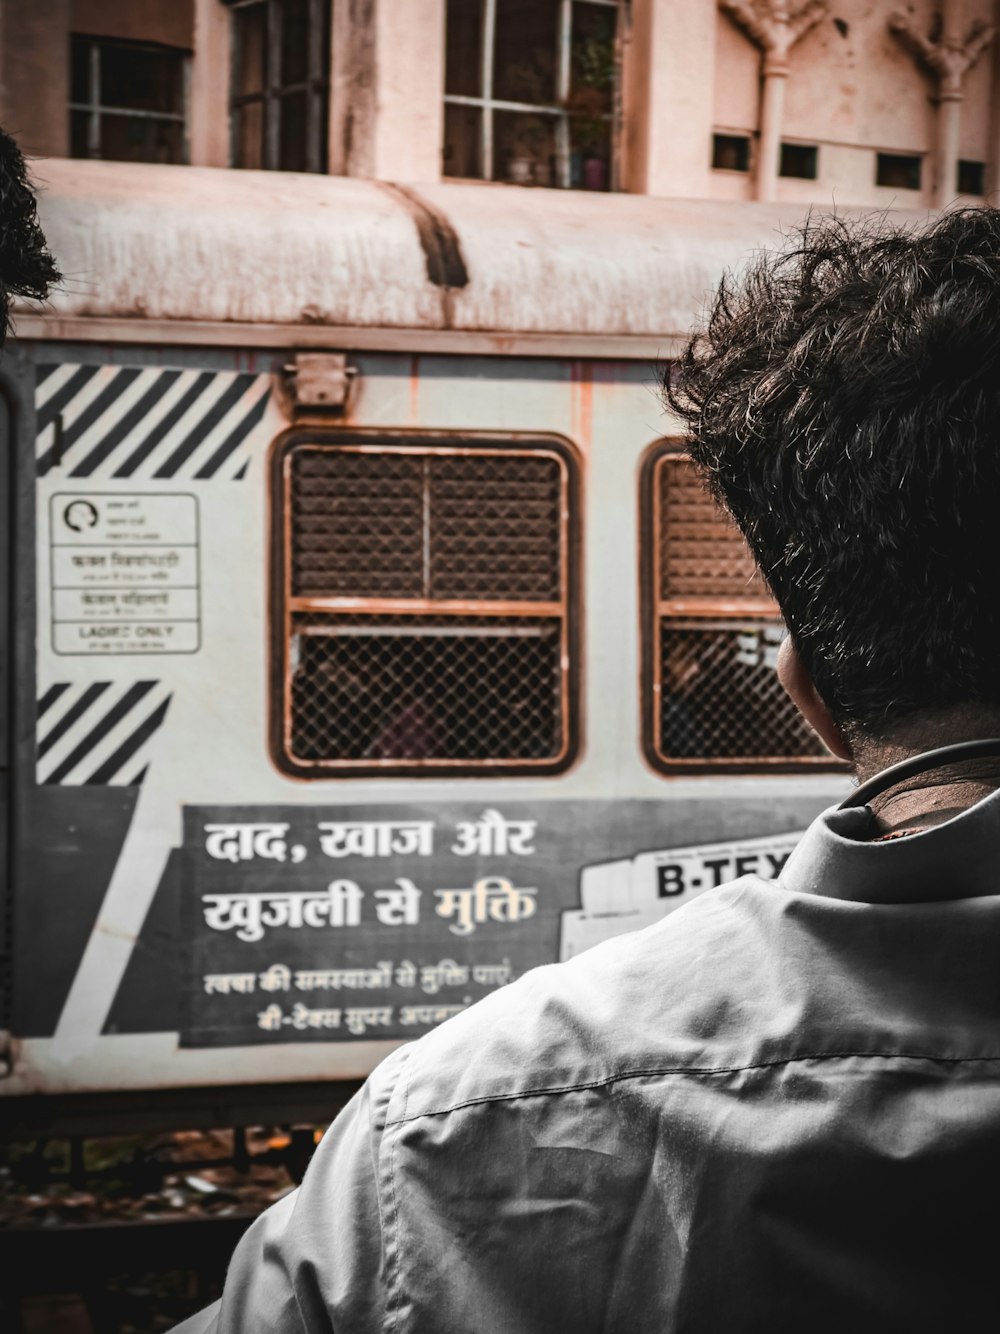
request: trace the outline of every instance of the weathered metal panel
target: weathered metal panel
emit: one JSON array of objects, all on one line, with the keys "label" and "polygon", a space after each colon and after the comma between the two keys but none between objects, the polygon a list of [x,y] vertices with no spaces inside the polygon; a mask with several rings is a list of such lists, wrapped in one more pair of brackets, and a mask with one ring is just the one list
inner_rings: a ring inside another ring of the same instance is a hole
[{"label": "weathered metal panel", "polygon": [[461,183],[403,186],[344,177],[53,159],[37,167],[45,187],[40,206],[43,225],[68,282],[52,299],[53,314],[136,321],[216,322],[310,327],[357,328],[466,331],[480,339],[487,334],[670,338],[686,333],[726,267],[741,263],[752,250],[777,243],[783,230],[801,220],[803,206],[723,203]]}]

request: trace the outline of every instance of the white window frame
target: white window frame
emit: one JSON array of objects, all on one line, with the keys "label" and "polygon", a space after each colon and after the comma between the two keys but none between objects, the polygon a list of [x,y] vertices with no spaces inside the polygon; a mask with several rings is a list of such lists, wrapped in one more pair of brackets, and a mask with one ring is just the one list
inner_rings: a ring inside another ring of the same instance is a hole
[{"label": "white window frame", "polygon": [[[502,100],[492,97],[497,0],[482,0],[481,96],[444,93],[445,104],[470,106],[481,110],[479,150],[482,179],[493,180],[494,159],[493,116],[497,110],[548,116],[555,118],[556,165],[559,188],[570,188],[571,151],[570,126],[575,114],[563,106],[570,93],[572,46],[572,20],[573,4],[584,0],[560,0],[557,39],[556,104],[540,104]],[[616,69],[612,111],[603,116],[611,125],[611,191],[618,190],[617,123],[619,119],[621,72],[620,44],[623,19],[621,0],[586,0],[584,2],[617,11]]]}]

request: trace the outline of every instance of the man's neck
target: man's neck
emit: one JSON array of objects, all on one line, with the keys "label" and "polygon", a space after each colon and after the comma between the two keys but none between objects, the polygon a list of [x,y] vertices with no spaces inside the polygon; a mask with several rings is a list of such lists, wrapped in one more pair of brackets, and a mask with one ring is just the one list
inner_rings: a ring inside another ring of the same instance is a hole
[{"label": "man's neck", "polygon": [[939,769],[927,775],[922,775],[902,783],[873,798],[870,805],[881,833],[893,833],[932,827],[945,822],[987,797],[1000,786],[1000,770],[987,774],[980,773],[948,776],[947,771]]},{"label": "man's neck", "polygon": [[[940,765],[893,785],[869,803],[881,833],[893,833],[943,824],[1000,788],[1000,757],[969,760],[956,764]],[[973,702],[923,711],[885,725],[884,730],[856,730],[850,738],[858,779],[863,783],[881,771],[910,758],[940,748],[964,742],[1000,736],[1000,706]]]}]

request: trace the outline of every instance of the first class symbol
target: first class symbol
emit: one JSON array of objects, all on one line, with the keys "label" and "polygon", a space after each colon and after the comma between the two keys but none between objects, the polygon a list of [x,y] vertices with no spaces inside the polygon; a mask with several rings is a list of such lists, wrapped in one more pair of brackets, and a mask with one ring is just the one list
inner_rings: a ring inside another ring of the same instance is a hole
[{"label": "first class symbol", "polygon": [[96,526],[99,520],[99,515],[96,506],[89,500],[78,498],[68,502],[63,511],[62,518],[65,526],[77,532],[83,532]]}]

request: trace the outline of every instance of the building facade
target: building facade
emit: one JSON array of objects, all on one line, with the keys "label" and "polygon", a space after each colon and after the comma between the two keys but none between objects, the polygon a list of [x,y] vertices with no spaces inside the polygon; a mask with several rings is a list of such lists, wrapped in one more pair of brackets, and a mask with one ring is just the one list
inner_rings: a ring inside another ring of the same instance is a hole
[{"label": "building facade", "polygon": [[993,198],[1000,183],[1000,64],[994,32],[996,0],[520,0],[118,0],[1,0],[0,5],[0,118],[31,154],[318,172],[424,183],[451,177],[517,185],[722,200],[771,199],[795,203],[919,207]]}]

